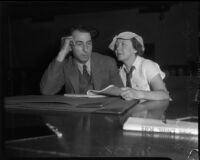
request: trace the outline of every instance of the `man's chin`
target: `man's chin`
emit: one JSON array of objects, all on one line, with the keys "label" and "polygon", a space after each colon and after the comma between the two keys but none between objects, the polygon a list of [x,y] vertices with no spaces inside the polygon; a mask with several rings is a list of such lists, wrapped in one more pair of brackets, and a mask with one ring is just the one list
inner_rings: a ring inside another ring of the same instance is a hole
[{"label": "man's chin", "polygon": [[78,60],[82,63],[86,63],[89,59],[90,58],[86,58]]}]

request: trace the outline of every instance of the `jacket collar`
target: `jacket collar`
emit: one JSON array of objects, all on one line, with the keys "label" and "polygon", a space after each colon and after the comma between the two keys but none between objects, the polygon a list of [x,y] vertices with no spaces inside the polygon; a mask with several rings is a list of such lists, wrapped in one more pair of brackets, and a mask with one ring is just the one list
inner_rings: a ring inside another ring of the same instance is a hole
[{"label": "jacket collar", "polygon": [[[67,73],[74,90],[74,93],[78,93],[79,91],[79,72],[77,64],[75,63],[72,57],[69,57],[68,62],[66,66],[67,70]],[[101,68],[99,64],[99,59],[94,52],[91,55],[91,70],[92,82],[94,85],[94,89],[99,89],[101,86],[101,72],[100,74]]]}]

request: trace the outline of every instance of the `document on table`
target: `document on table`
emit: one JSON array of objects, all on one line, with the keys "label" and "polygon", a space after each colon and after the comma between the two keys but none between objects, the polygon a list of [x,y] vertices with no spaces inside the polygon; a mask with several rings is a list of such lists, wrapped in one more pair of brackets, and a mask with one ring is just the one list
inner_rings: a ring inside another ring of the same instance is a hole
[{"label": "document on table", "polygon": [[120,96],[122,90],[118,87],[113,85],[110,85],[105,88],[101,90],[88,90],[86,94],[64,94],[64,96],[69,97],[81,97],[96,98],[109,97],[113,97]]},{"label": "document on table", "polygon": [[64,94],[65,97],[77,97],[82,98],[80,97],[93,98],[100,98],[105,97],[107,96],[101,95],[94,95],[80,94]]},{"label": "document on table", "polygon": [[43,110],[52,111],[64,111],[83,112],[93,112],[104,113],[121,114],[128,110],[130,108],[137,104],[138,100],[126,101],[119,97],[112,96],[98,95],[92,96],[92,98],[88,98],[88,95],[82,95],[66,94],[66,96],[60,95],[47,95],[49,96],[41,95],[36,95],[16,96],[8,97],[4,98],[4,106],[7,110],[11,111],[22,110],[26,110],[45,111]]}]

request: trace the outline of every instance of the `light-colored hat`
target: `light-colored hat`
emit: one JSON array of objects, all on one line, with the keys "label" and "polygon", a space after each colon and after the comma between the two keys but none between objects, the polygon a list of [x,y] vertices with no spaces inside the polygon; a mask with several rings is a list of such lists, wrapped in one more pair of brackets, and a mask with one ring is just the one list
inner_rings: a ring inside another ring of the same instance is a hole
[{"label": "light-colored hat", "polygon": [[126,31],[127,32],[123,32],[115,36],[109,46],[110,49],[113,50],[114,50],[114,48],[116,41],[118,38],[127,39],[128,40],[129,39],[136,38],[138,42],[142,45],[142,50],[144,51],[145,50],[143,40],[141,36],[137,35],[137,34],[132,32]]}]

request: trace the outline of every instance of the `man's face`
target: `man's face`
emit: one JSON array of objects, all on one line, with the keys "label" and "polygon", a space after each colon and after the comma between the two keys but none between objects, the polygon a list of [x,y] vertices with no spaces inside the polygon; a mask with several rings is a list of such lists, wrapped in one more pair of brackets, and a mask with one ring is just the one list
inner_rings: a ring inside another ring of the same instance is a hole
[{"label": "man's face", "polygon": [[131,56],[133,56],[134,53],[136,53],[136,50],[133,48],[131,40],[123,39],[117,39],[115,46],[115,52],[117,57],[119,61],[124,61],[128,60]]},{"label": "man's face", "polygon": [[76,59],[77,60],[82,63],[86,63],[89,59],[91,55],[92,51],[92,42],[90,33],[86,32],[75,31],[72,33],[73,43],[72,47],[73,51],[73,54]]}]

